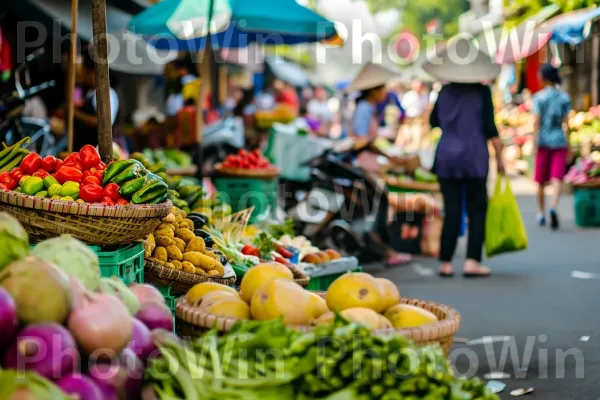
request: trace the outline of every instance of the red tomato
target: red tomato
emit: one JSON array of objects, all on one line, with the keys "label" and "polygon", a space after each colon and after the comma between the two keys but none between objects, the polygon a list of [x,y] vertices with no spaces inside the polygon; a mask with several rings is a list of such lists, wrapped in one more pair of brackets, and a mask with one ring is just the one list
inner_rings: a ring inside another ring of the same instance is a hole
[{"label": "red tomato", "polygon": [[117,184],[113,183],[108,183],[104,188],[104,189],[103,193],[105,197],[109,198],[113,201],[117,201],[120,197],[119,192],[119,187]]},{"label": "red tomato", "polygon": [[90,176],[88,171],[85,171],[84,174],[85,177],[85,172],[88,172],[88,176],[84,178],[82,182],[82,186],[84,186],[92,184],[96,185],[101,186],[101,183],[99,179],[94,176],[91,175]]},{"label": "red tomato", "polygon": [[127,205],[131,204],[127,200],[123,198],[119,198],[116,202],[115,204],[118,205]]},{"label": "red tomato", "polygon": [[42,179],[43,179],[50,175],[48,172],[43,169],[40,169],[35,172],[34,172],[32,176],[38,177]]},{"label": "red tomato", "polygon": [[107,197],[103,197],[100,203],[107,206],[114,206],[115,204],[113,200],[111,198]]}]

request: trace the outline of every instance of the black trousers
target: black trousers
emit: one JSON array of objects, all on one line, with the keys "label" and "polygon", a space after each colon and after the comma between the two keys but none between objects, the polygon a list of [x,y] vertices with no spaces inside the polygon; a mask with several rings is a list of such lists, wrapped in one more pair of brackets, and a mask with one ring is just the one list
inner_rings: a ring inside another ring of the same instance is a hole
[{"label": "black trousers", "polygon": [[441,241],[440,261],[445,262],[452,261],[460,231],[463,209],[463,196],[466,196],[467,213],[469,221],[468,226],[468,239],[467,258],[481,261],[485,232],[485,223],[488,199],[486,179],[440,179],[441,192],[444,198],[444,222]]}]

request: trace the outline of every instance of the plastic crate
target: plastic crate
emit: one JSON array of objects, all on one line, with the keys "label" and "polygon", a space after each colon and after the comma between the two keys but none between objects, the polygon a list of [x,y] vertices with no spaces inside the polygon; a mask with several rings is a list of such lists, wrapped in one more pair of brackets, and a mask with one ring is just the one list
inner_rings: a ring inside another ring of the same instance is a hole
[{"label": "plastic crate", "polygon": [[165,300],[166,304],[173,313],[175,313],[176,302],[177,298],[175,296],[171,295],[171,287],[162,285],[157,285],[156,288],[160,291],[163,296]]},{"label": "plastic crate", "polygon": [[142,243],[135,243],[128,246],[109,251],[102,251],[101,246],[90,246],[97,255],[99,259],[100,268],[102,277],[118,276],[127,286],[134,282],[139,283],[144,283],[144,248]]},{"label": "plastic crate", "polygon": [[600,189],[575,189],[574,196],[575,220],[577,225],[581,227],[596,227],[600,226]]},{"label": "plastic crate", "polygon": [[255,207],[249,222],[254,223],[263,219],[270,213],[274,213],[277,203],[278,179],[261,179],[237,177],[220,177],[215,179],[214,183],[217,190],[222,201],[228,204],[232,207],[233,212],[237,212],[251,207]]},{"label": "plastic crate", "polygon": [[237,285],[240,285],[242,279],[245,274],[248,270],[249,269],[244,266],[242,266],[232,265],[232,269],[233,269],[237,277],[236,282]]},{"label": "plastic crate", "polygon": [[311,276],[310,282],[306,289],[313,291],[326,291],[333,282],[338,278],[348,272],[361,272],[364,270],[359,266],[342,272],[336,271],[335,273],[316,276]]}]

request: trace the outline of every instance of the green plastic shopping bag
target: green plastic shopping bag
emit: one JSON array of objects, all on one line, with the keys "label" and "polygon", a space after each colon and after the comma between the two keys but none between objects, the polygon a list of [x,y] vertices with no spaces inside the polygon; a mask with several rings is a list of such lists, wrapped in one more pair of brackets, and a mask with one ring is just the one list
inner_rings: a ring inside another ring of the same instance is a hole
[{"label": "green plastic shopping bag", "polygon": [[[499,176],[496,182],[494,193],[489,202],[486,218],[485,243],[487,257],[509,252],[523,250],[528,247],[528,240],[527,235],[520,211],[515,197],[511,189],[508,177],[503,176]],[[505,183],[504,190],[500,189],[504,180]]]}]

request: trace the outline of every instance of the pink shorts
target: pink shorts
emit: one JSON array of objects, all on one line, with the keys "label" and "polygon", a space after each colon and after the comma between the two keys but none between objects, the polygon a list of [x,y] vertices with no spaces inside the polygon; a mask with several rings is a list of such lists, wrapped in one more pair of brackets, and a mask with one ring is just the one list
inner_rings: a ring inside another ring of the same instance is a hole
[{"label": "pink shorts", "polygon": [[565,173],[567,160],[568,150],[563,148],[559,149],[542,148],[538,148],[536,157],[535,170],[535,181],[540,184],[544,184],[553,179],[563,180]]}]

